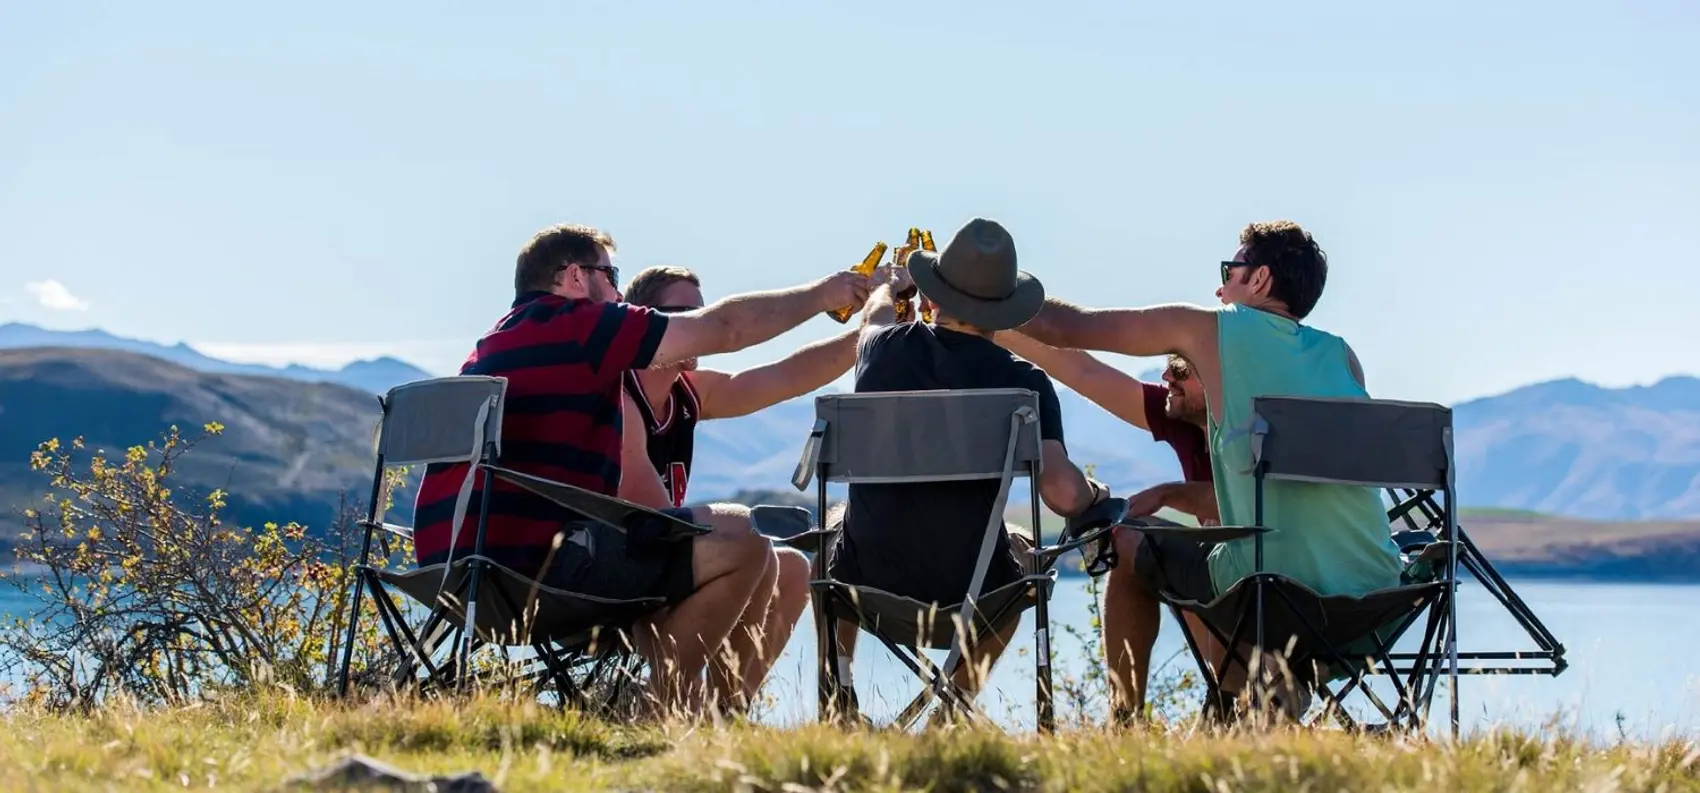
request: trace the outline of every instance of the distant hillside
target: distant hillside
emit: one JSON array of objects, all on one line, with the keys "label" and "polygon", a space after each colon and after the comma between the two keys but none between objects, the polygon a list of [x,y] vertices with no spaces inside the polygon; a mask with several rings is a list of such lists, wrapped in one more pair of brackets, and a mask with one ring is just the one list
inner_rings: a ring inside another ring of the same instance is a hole
[{"label": "distant hillside", "polygon": [[1632,522],[1591,521],[1546,517],[1473,518],[1467,515],[1462,522],[1465,531],[1503,575],[1686,582],[1700,581],[1700,521],[1654,521]]},{"label": "distant hillside", "polygon": [[174,423],[187,435],[198,434],[204,423],[215,420],[226,426],[222,436],[210,439],[182,459],[175,487],[187,495],[223,488],[232,493],[230,517],[249,523],[295,520],[322,526],[332,518],[340,490],[348,490],[352,500],[364,500],[369,493],[373,434],[380,409],[372,394],[337,384],[302,382],[283,378],[204,373],[157,358],[112,350],[48,348],[0,351],[0,508],[4,535],[16,528],[16,511],[38,500],[45,489],[45,477],[28,470],[29,455],[41,441],[56,437],[66,442],[81,434],[90,450],[103,449],[109,456],[154,439]]},{"label": "distant hillside", "polygon": [[1700,378],[1671,377],[1650,386],[1610,389],[1570,379],[1531,385],[1502,395],[1463,403],[1455,407],[1461,500],[1466,504],[1532,510],[1544,513],[1595,519],[1663,519],[1700,516]]},{"label": "distant hillside", "polygon": [[[1463,504],[1607,520],[1631,520],[1700,517],[1700,378],[1674,377],[1648,387],[1610,389],[1570,380],[1539,384],[1455,406],[1460,497]],[[784,487],[794,468],[813,415],[812,397],[804,397],[754,415],[699,425],[698,465],[693,466],[693,494],[707,499],[743,489]],[[1122,493],[1180,476],[1172,451],[1072,392],[1060,388],[1066,439],[1076,461],[1098,465],[1098,477]],[[1016,488],[1011,500],[1024,504],[1026,489]]]},{"label": "distant hillside", "polygon": [[296,365],[282,367],[235,363],[204,355],[185,344],[169,345],[119,337],[98,329],[78,331],[56,331],[18,323],[0,324],[0,349],[55,347],[118,350],[154,356],[201,372],[270,376],[310,382],[332,382],[373,393],[383,393],[398,384],[431,376],[417,367],[391,357],[355,362],[333,371]]}]

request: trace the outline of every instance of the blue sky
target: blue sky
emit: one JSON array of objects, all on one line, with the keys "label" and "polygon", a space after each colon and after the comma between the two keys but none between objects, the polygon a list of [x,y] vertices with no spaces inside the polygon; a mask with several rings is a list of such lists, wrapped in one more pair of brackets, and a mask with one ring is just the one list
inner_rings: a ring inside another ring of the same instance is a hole
[{"label": "blue sky", "polygon": [[[513,253],[534,229],[562,219],[597,224],[617,235],[625,270],[663,262],[698,268],[712,296],[791,284],[855,262],[876,238],[895,243],[910,224],[930,225],[942,239],[974,214],[998,218],[1015,233],[1022,262],[1055,294],[1096,306],[1212,300],[1216,267],[1247,220],[1288,217],[1314,229],[1331,258],[1331,280],[1312,322],[1345,336],[1360,354],[1376,395],[1449,401],[1569,374],[1616,386],[1700,371],[1693,284],[1700,282],[1700,7],[1691,2],[1106,4],[924,3],[514,3],[474,10],[467,4],[0,3],[0,319],[191,344],[231,358],[328,364],[390,352],[446,374],[510,301]],[[718,365],[751,364],[839,328],[825,318]]]}]

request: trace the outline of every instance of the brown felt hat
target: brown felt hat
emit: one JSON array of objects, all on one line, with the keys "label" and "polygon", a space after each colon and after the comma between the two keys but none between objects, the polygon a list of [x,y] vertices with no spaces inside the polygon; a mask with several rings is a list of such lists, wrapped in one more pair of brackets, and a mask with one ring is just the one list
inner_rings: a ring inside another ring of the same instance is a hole
[{"label": "brown felt hat", "polygon": [[1019,270],[1013,238],[1003,226],[994,220],[975,218],[963,226],[940,252],[916,251],[908,257],[908,270],[918,290],[948,315],[979,328],[995,331],[1019,327],[1033,318],[1041,309],[1046,295],[1042,284],[1027,272]]}]

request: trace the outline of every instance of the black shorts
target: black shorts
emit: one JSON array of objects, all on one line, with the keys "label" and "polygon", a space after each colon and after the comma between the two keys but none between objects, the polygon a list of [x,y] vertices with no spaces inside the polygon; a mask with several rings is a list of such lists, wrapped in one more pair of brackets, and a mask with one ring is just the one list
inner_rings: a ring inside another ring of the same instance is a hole
[{"label": "black shorts", "polygon": [[1210,553],[1217,543],[1192,540],[1166,535],[1143,534],[1135,560],[1135,572],[1142,581],[1158,590],[1172,594],[1184,599],[1207,603],[1215,599],[1217,594],[1210,573],[1208,559]]},{"label": "black shorts", "polygon": [[[602,598],[625,600],[643,597],[662,597],[671,605],[694,593],[694,539],[654,543],[642,549],[629,545],[627,534],[599,523],[586,522],[564,540],[547,569],[539,578],[547,586]],[[691,509],[662,509],[663,514],[689,521],[693,520]]]}]

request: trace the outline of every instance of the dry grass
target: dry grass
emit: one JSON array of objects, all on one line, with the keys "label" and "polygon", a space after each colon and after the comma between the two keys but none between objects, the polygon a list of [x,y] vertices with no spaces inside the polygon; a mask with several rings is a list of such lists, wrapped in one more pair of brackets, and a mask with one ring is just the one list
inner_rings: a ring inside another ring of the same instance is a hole
[{"label": "dry grass", "polygon": [[477,770],[504,790],[1142,790],[1165,791],[1276,790],[1474,791],[1479,790],[1700,790],[1700,748],[1691,743],[1597,746],[1554,735],[1495,734],[1475,737],[1457,746],[1414,739],[1354,737],[1336,732],[1274,732],[1206,735],[1183,730],[1141,732],[1069,731],[1050,738],[952,729],[915,735],[810,727],[782,730],[750,726],[612,725],[541,707],[485,699],[462,703],[381,701],[337,706],[274,693],[161,712],[114,708],[86,717],[20,712],[8,714],[0,738],[0,785],[9,790],[273,789],[291,775],[358,751],[412,771],[448,773]]}]

